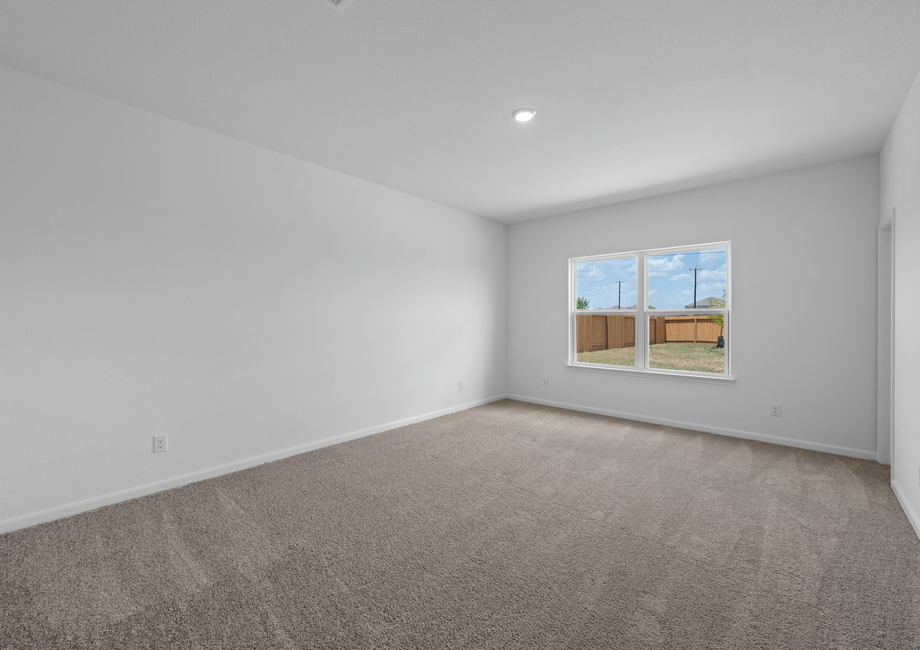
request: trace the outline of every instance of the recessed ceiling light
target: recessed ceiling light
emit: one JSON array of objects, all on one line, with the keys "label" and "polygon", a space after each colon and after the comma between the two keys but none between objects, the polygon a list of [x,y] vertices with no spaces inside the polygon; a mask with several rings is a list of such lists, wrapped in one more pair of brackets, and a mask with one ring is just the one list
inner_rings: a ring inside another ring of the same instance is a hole
[{"label": "recessed ceiling light", "polygon": [[328,0],[329,3],[340,13],[344,11],[354,0]]},{"label": "recessed ceiling light", "polygon": [[535,116],[536,112],[534,109],[528,108],[522,108],[514,111],[513,114],[514,119],[519,122],[528,122]]}]

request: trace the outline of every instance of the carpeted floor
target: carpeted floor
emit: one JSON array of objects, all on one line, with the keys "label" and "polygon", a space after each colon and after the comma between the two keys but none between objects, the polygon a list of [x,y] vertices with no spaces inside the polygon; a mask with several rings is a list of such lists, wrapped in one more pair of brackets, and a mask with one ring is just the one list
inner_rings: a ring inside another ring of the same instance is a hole
[{"label": "carpeted floor", "polygon": [[504,400],[492,404],[65,519],[0,536],[0,648],[296,648],[709,649],[786,648],[798,650],[920,648],[920,545],[890,489],[888,468],[871,462]]}]

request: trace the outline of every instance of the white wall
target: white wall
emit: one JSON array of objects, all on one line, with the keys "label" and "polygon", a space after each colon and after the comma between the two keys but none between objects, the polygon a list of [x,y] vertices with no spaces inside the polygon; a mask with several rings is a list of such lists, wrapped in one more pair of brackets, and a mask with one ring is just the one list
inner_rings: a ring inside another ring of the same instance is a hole
[{"label": "white wall", "polygon": [[[173,484],[171,479],[241,460],[474,403],[505,393],[505,226],[31,76],[0,68],[0,499],[0,532]],[[153,456],[151,435],[168,433],[170,450]]]},{"label": "white wall", "polygon": [[891,368],[892,356],[891,341],[892,324],[891,320],[892,302],[893,257],[892,252],[893,220],[889,220],[879,231],[878,256],[878,305],[877,348],[878,352],[877,391],[877,434],[878,462],[891,466],[891,444],[892,440],[891,417]]},{"label": "white wall", "polygon": [[920,230],[920,76],[913,86],[882,149],[881,156],[881,219],[884,224],[896,207],[895,228],[895,344],[893,477],[892,485],[920,537],[920,419],[920,338],[911,334],[913,329],[920,320]]},{"label": "white wall", "polygon": [[[879,161],[872,156],[514,225],[508,233],[509,357],[509,392],[522,398],[608,413],[867,458],[876,457],[876,286]],[[567,368],[567,260],[571,257],[719,241],[732,240],[733,289],[732,342],[734,385],[715,385]],[[770,402],[782,403],[782,418],[771,417],[767,412]],[[548,378],[548,388],[540,387],[543,376]]]}]

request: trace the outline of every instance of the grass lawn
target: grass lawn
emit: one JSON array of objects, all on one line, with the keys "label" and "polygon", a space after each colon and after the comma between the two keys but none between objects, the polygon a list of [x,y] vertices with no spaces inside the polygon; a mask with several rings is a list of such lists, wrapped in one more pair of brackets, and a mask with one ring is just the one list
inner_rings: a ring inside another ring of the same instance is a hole
[{"label": "grass lawn", "polygon": [[635,355],[634,347],[621,348],[578,353],[577,358],[578,362],[625,366],[633,367],[635,364],[634,354]]},{"label": "grass lawn", "polygon": [[[724,349],[716,349],[713,344],[674,343],[650,345],[650,368],[670,369],[701,372],[724,373]],[[634,367],[634,347],[577,353],[578,362],[626,366]]]}]

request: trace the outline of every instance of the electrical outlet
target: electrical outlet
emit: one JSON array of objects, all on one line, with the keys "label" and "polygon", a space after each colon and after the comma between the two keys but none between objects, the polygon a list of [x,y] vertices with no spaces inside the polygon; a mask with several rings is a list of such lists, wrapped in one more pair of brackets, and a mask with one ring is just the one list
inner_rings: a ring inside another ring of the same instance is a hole
[{"label": "electrical outlet", "polygon": [[781,417],[781,405],[776,403],[770,403],[770,416]]},{"label": "electrical outlet", "polygon": [[168,448],[167,439],[167,435],[165,434],[153,436],[153,453],[159,453],[166,452]]},{"label": "electrical outlet", "polygon": [[464,390],[464,384],[462,380],[460,380],[459,383],[459,389],[460,391]]},{"label": "electrical outlet", "polygon": [[548,379],[545,377],[543,377],[542,380],[542,386],[544,387],[548,387]]}]

